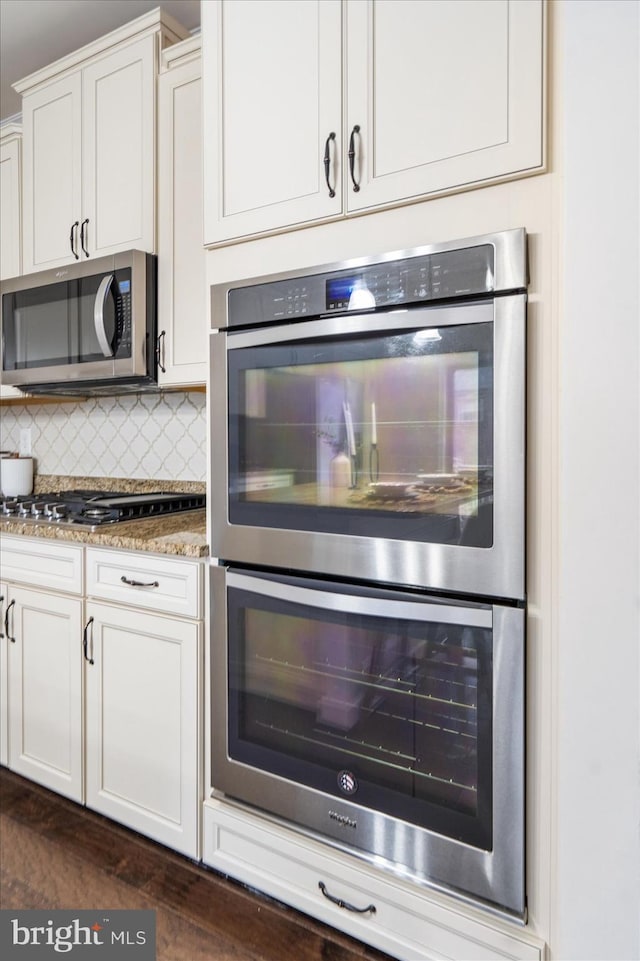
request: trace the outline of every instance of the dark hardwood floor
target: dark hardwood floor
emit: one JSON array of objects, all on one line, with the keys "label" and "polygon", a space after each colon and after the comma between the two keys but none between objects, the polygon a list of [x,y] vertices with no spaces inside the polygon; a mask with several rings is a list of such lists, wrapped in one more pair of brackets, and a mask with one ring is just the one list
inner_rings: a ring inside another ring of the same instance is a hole
[{"label": "dark hardwood floor", "polygon": [[389,961],[389,957],[292,909],[252,891],[47,790],[0,767],[0,907],[7,909],[152,909],[156,910],[157,961]]}]

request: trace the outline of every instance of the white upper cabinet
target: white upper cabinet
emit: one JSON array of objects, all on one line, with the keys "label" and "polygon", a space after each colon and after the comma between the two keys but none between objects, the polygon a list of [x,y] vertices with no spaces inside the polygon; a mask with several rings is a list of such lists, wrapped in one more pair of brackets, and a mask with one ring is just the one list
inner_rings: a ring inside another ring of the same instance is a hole
[{"label": "white upper cabinet", "polygon": [[161,386],[185,386],[206,383],[208,366],[205,250],[203,246],[202,155],[202,99],[200,37],[194,37],[172,47],[163,53],[159,82],[158,179],[158,283],[159,381]]},{"label": "white upper cabinet", "polygon": [[354,144],[354,170],[347,187],[347,211],[356,211],[529,172],[542,168],[543,77],[542,72],[543,7],[540,0],[383,0],[347,0],[346,134]]},{"label": "white upper cabinet", "polygon": [[101,256],[132,248],[153,252],[155,248],[155,180],[154,175],[155,149],[155,93],[157,72],[155,56],[155,36],[150,36],[120,50],[86,68],[83,72],[82,119],[82,210],[85,226],[84,244],[92,256]]},{"label": "white upper cabinet", "polygon": [[0,280],[20,275],[21,266],[21,151],[22,131],[19,124],[9,123],[0,128]]},{"label": "white upper cabinet", "polygon": [[[202,10],[204,98],[205,244],[296,225],[341,214],[341,170],[342,132],[341,109],[342,71],[341,0],[307,0],[303,3],[292,3],[287,0],[204,0]],[[325,178],[324,150],[328,150],[330,189]]]},{"label": "white upper cabinet", "polygon": [[[22,219],[21,198],[22,154],[22,129],[19,124],[7,123],[0,128],[0,281],[21,274]],[[0,399],[19,398],[24,396],[19,389],[3,384],[0,380]]]},{"label": "white upper cabinet", "polygon": [[23,96],[24,158],[23,208],[24,212],[23,271],[27,273],[132,248],[155,251],[155,190],[156,84],[160,45],[182,39],[187,33],[173,21],[156,10],[15,85]]},{"label": "white upper cabinet", "polygon": [[231,0],[206,0],[202,3],[205,163],[205,245],[395,205],[544,169],[543,100],[544,0],[344,0],[323,0],[294,4],[277,0],[236,3]]}]

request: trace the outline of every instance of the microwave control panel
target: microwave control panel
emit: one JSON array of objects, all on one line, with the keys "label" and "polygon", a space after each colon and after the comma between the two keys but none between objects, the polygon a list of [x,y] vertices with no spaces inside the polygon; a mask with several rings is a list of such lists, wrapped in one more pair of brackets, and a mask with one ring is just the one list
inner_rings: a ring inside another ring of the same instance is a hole
[{"label": "microwave control panel", "polygon": [[116,319],[115,358],[131,357],[132,322],[131,291],[131,273],[129,269],[115,271],[115,286],[117,293],[115,297]]}]

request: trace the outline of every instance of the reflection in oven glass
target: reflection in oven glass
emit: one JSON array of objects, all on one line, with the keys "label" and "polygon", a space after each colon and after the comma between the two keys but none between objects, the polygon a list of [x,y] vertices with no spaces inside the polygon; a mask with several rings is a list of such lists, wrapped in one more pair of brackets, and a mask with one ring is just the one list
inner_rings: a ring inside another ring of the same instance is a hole
[{"label": "reflection in oven glass", "polygon": [[478,324],[439,330],[432,329],[364,338],[340,345],[313,342],[233,351],[230,358],[230,521],[276,527],[344,532],[345,525],[375,523],[368,536],[390,536],[384,525],[393,523],[396,537],[405,538],[401,524],[408,525],[406,537],[443,543],[470,543],[463,535],[470,521],[477,546],[492,546],[491,518],[484,524],[479,543],[477,519],[493,497],[493,388],[491,324]]},{"label": "reflection in oven glass", "polygon": [[267,610],[247,609],[244,616],[244,662],[235,665],[235,682],[241,689],[243,739],[302,761],[312,761],[333,770],[347,768],[366,780],[410,798],[422,799],[474,816],[478,802],[478,757],[479,675],[490,673],[490,641],[485,630],[454,625],[370,621],[375,627],[313,619]]}]

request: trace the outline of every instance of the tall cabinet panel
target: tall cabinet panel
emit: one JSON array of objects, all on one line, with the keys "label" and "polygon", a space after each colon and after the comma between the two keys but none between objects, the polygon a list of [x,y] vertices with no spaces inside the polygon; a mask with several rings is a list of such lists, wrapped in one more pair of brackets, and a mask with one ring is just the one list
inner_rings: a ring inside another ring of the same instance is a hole
[{"label": "tall cabinet panel", "polygon": [[[206,106],[205,123],[205,240],[208,244],[337,215],[342,210],[339,159],[342,141],[341,122],[341,0],[312,0],[295,4],[281,0],[246,0],[241,4],[230,0],[210,0],[202,5],[202,24],[205,52],[204,93]],[[325,151],[328,157],[328,187],[324,167]]]},{"label": "tall cabinet panel", "polygon": [[[14,123],[6,123],[0,129],[0,280],[21,275],[22,226],[22,204],[21,200],[22,180],[22,125]],[[21,392],[17,388],[0,383],[0,399],[22,397]]]},{"label": "tall cabinet panel", "polygon": [[0,127],[0,279],[18,276],[21,271],[21,241],[22,229],[21,206],[22,148],[22,130],[20,124],[10,123]]},{"label": "tall cabinet panel", "polygon": [[358,190],[350,182],[347,192],[347,211],[355,211],[529,171],[542,167],[542,4],[537,0],[465,0],[426,3],[404,0],[348,0],[347,10],[347,65],[346,90],[347,130],[355,152],[354,177]]},{"label": "tall cabinet panel", "polygon": [[158,159],[158,323],[160,349],[158,379],[162,386],[205,384],[207,379],[207,322],[205,255],[203,244],[202,185],[202,99],[200,38],[196,37],[175,45],[163,54],[163,67],[159,78]]}]

